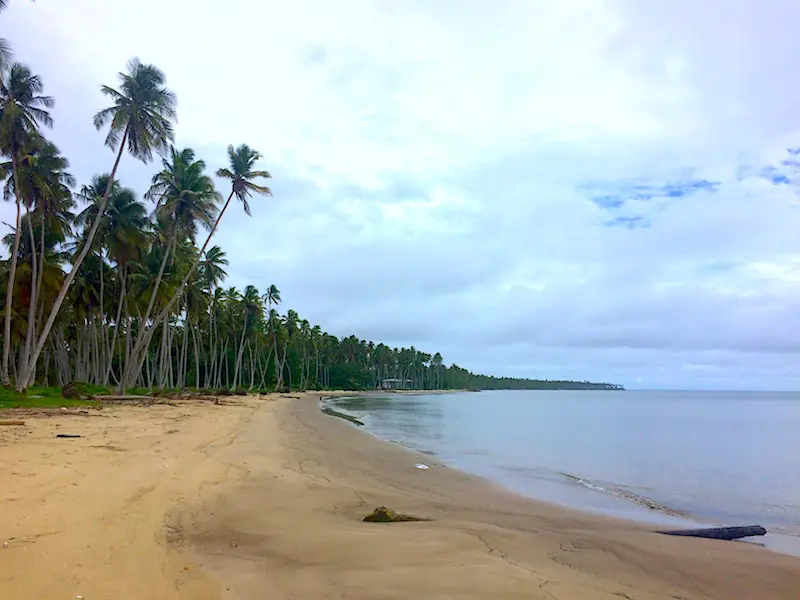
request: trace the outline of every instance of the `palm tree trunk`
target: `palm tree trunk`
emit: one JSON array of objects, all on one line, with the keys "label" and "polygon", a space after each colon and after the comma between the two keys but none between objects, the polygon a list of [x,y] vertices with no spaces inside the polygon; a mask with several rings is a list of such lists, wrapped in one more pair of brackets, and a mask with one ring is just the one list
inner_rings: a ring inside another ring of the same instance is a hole
[{"label": "palm tree trunk", "polygon": [[[45,266],[45,236],[46,224],[44,212],[42,208],[40,228],[40,259],[38,271],[37,292],[37,299],[39,306],[36,321],[37,324],[41,324],[44,311],[45,301],[42,291],[43,274]],[[35,380],[36,362],[31,356],[30,360],[34,363],[32,368]],[[37,329],[34,334],[35,340],[40,332]]]},{"label": "palm tree trunk", "polygon": [[102,373],[106,373],[107,365],[112,361],[107,351],[108,338],[106,326],[106,316],[104,302],[104,254],[102,244],[99,250],[100,286],[100,306],[99,321],[100,329],[99,333],[100,337],[100,355],[97,359],[101,362],[98,366],[98,384],[102,384]]},{"label": "palm tree trunk", "polygon": [[[224,356],[225,370],[225,387],[230,387],[231,382],[230,375],[230,366],[229,361],[227,355],[227,351]],[[227,343],[226,348],[227,350]]]},{"label": "palm tree trunk", "polygon": [[248,317],[247,313],[245,313],[244,318],[244,323],[243,328],[236,359],[233,387],[237,387],[238,382],[238,378],[240,374],[242,358],[243,356],[245,336],[247,327]]},{"label": "palm tree trunk", "polygon": [[188,350],[189,342],[188,335],[189,331],[188,329],[189,325],[188,314],[187,310],[187,317],[183,328],[182,359],[182,363],[179,381],[178,382],[178,386],[181,390],[186,387],[186,383],[188,362]]},{"label": "palm tree trunk", "polygon": [[[198,346],[197,335],[197,327],[192,328],[192,335],[194,351],[195,367],[195,388],[200,389],[200,354]],[[187,321],[188,324],[188,318]]]},{"label": "palm tree trunk", "polygon": [[26,211],[29,239],[31,247],[31,271],[30,292],[25,343],[20,356],[19,372],[26,372],[27,366],[29,361],[32,342],[35,332],[35,313],[37,293],[36,284],[38,280],[37,268],[38,270],[36,247],[31,216],[26,205]]},{"label": "palm tree trunk", "polygon": [[214,323],[213,316],[214,312],[213,289],[211,289],[212,297],[212,301],[209,312],[209,342],[208,353],[204,352],[205,376],[205,388],[212,388],[214,383],[213,378],[213,371],[215,363],[216,343],[214,333]]},{"label": "palm tree trunk", "polygon": [[123,303],[126,290],[127,266],[124,264],[120,266],[120,292],[117,310],[114,323],[114,330],[110,344],[108,348],[108,354],[109,358],[107,367],[102,384],[103,385],[108,385],[113,367],[114,352],[118,336],[119,330],[121,326],[121,319]]},{"label": "palm tree trunk", "polygon": [[107,186],[88,236],[81,251],[76,259],[57,296],[47,321],[37,342],[28,368],[28,373],[23,374],[17,384],[17,389],[21,391],[28,387],[31,382],[30,366],[35,363],[42,350],[69,289],[77,274],[79,268],[86,256],[92,244],[95,235],[104,214],[114,180],[125,146],[128,135],[128,128],[126,127],[119,145],[119,150],[109,177]]},{"label": "palm tree trunk", "polygon": [[[255,364],[256,359],[254,355],[253,349],[248,342],[248,349],[250,360],[250,383],[248,389],[250,391],[254,390],[255,382],[255,377],[256,373]],[[256,356],[257,358],[258,348],[256,343]]]},{"label": "palm tree trunk", "polygon": [[[174,251],[177,241],[177,237],[176,232],[173,232],[163,257],[154,283],[151,289],[151,293],[147,308],[141,322],[140,328],[134,343],[134,350],[131,359],[134,364],[137,360],[137,347],[141,353],[145,351],[150,342],[150,337],[148,341],[146,348],[142,349],[141,344],[142,340],[147,336],[148,330],[146,324],[151,315],[159,287],[160,287],[165,269],[171,255]],[[152,328],[154,331],[158,324],[154,322]],[[127,373],[130,365],[126,364],[125,368]],[[124,394],[124,388],[119,392]]]},{"label": "palm tree trunk", "polygon": [[4,341],[2,361],[2,377],[3,385],[7,386],[10,384],[9,369],[9,363],[11,344],[11,321],[13,294],[18,256],[20,239],[21,205],[22,203],[16,154],[12,152],[12,169],[15,183],[16,209],[16,218],[14,242],[12,247],[11,262],[5,300],[4,329]]},{"label": "palm tree trunk", "polygon": [[221,388],[226,386],[224,384],[222,374],[223,374],[223,370],[227,368],[227,354],[228,340],[226,339],[223,345],[219,358],[218,368],[217,375],[217,387]]}]

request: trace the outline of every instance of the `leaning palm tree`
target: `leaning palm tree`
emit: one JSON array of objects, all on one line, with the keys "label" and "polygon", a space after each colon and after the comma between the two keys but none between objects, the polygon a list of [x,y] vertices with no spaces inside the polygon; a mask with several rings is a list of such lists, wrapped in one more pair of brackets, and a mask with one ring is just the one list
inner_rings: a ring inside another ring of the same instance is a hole
[{"label": "leaning palm tree", "polygon": [[17,62],[12,64],[8,69],[0,71],[0,142],[0,153],[10,157],[11,161],[11,175],[15,182],[16,216],[15,237],[11,253],[11,262],[7,286],[4,319],[4,338],[2,362],[2,381],[4,385],[10,384],[9,369],[11,307],[19,247],[21,209],[22,205],[22,185],[20,185],[19,167],[25,147],[31,144],[32,140],[39,137],[38,125],[52,126],[52,118],[46,109],[54,105],[53,98],[42,95],[43,85],[39,76],[33,74],[27,66]]},{"label": "leaning palm tree", "polygon": [[[95,175],[89,184],[83,186],[78,197],[89,205],[77,216],[76,221],[87,232],[99,214],[101,219],[94,241],[102,262],[106,252],[111,260],[117,264],[119,295],[117,302],[112,339],[108,340],[104,329],[104,342],[106,346],[106,365],[101,383],[107,384],[112,373],[113,355],[122,322],[122,314],[126,296],[130,262],[139,258],[147,243],[147,234],[150,223],[144,204],[137,200],[135,192],[129,188],[122,187],[118,181],[111,182],[111,190],[108,197],[104,214],[98,212],[110,179],[110,174]],[[101,289],[101,302],[105,299]],[[125,322],[129,321],[126,313]],[[103,306],[100,314],[104,314]]]},{"label": "leaning palm tree", "polygon": [[[29,259],[31,266],[27,328],[24,346],[20,354],[19,371],[24,370],[29,360],[37,329],[36,308],[40,298],[40,289],[45,267],[45,242],[47,229],[54,227],[56,239],[64,239],[69,232],[68,222],[72,216],[69,210],[73,206],[71,189],[75,184],[74,177],[65,170],[70,166],[68,160],[61,156],[57,147],[39,135],[30,140],[17,166],[21,196],[25,205],[26,215],[33,211],[37,218],[25,218],[29,237]],[[12,177],[7,181],[4,193],[6,200],[16,193],[16,180]],[[11,160],[0,165],[0,175],[11,170]],[[37,252],[34,230],[34,223],[38,229],[39,247]]]},{"label": "leaning palm tree", "polygon": [[251,215],[248,199],[255,193],[262,195],[271,195],[271,191],[268,187],[255,184],[252,180],[258,178],[272,178],[267,171],[254,170],[255,163],[261,158],[261,154],[247,145],[243,144],[236,148],[230,145],[227,150],[231,168],[222,168],[217,171],[217,177],[231,180],[231,192],[219,216],[221,218],[234,195],[240,200],[247,215]]},{"label": "leaning palm tree", "polygon": [[84,241],[83,248],[77,256],[52,309],[46,324],[38,339],[28,371],[22,374],[16,387],[23,389],[29,385],[35,374],[35,362],[43,348],[61,305],[81,263],[88,253],[101,220],[122,155],[126,147],[132,156],[146,163],[151,160],[154,152],[164,153],[174,136],[172,121],[176,119],[176,96],[165,86],[166,78],[156,66],[143,64],[137,59],[132,59],[128,64],[127,73],[118,73],[121,85],[119,90],[103,85],[101,92],[112,99],[113,105],[97,113],[94,118],[94,125],[98,130],[108,123],[109,131],[106,137],[106,143],[112,150],[118,149],[113,167],[95,219]]},{"label": "leaning palm tree", "polygon": [[[225,204],[216,219],[204,243],[184,278],[171,299],[153,321],[152,331],[168,314],[171,306],[180,298],[183,288],[191,277],[200,259],[204,254],[230,202],[234,196],[241,201],[246,214],[251,215],[248,199],[254,194],[271,195],[271,191],[268,187],[255,184],[253,180],[259,178],[271,178],[270,174],[266,171],[254,170],[255,163],[261,158],[261,154],[247,145],[243,144],[236,148],[231,145],[227,149],[230,164],[228,168],[222,168],[217,171],[217,176],[223,178],[231,180],[231,192]],[[134,364],[131,372],[127,374],[120,387],[130,386],[140,374],[143,363],[144,355],[143,349],[149,342],[149,338],[145,338],[135,348],[134,357],[138,351],[141,356],[138,365]]]},{"label": "leaning palm tree", "polygon": [[[179,240],[189,239],[194,244],[199,225],[210,228],[217,211],[216,205],[221,198],[214,186],[213,180],[205,173],[205,161],[195,159],[194,151],[190,149],[178,150],[172,147],[169,158],[163,159],[163,169],[153,177],[151,186],[146,196],[157,202],[156,216],[166,226],[167,244],[161,263],[150,292],[150,299],[141,321],[145,325],[150,319],[168,261],[174,259],[176,247]],[[162,316],[150,327],[141,327],[137,336],[130,364],[125,366],[127,374],[139,360],[139,353],[146,354],[150,339]],[[191,275],[190,271],[183,284],[174,292],[179,297],[182,293],[182,288]],[[172,302],[165,307],[167,312]]]},{"label": "leaning palm tree", "polygon": [[206,251],[205,256],[199,264],[200,279],[211,298],[208,315],[209,319],[208,340],[209,351],[206,355],[206,359],[211,361],[206,363],[206,387],[211,387],[213,374],[217,356],[218,326],[215,318],[216,310],[216,293],[219,283],[227,277],[227,271],[223,268],[229,264],[225,253],[220,247],[215,245]]}]

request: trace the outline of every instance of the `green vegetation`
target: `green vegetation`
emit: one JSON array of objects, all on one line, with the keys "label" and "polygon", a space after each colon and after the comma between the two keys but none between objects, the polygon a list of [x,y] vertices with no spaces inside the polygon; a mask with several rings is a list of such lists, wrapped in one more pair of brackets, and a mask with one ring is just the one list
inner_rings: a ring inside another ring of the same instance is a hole
[{"label": "green vegetation", "polygon": [[602,383],[597,383],[586,381],[548,380],[538,380],[517,378],[497,377],[482,375],[470,375],[470,387],[475,389],[496,390],[506,389],[529,390],[624,390],[624,386],[616,384]]},{"label": "green vegetation", "polygon": [[83,399],[68,399],[63,397],[61,388],[53,387],[44,387],[36,386],[28,389],[26,393],[21,393],[9,388],[0,388],[0,409],[13,408],[51,408],[83,406],[93,403],[89,400]]},{"label": "green vegetation", "polygon": [[[271,175],[259,167],[261,154],[246,144],[228,147],[228,163],[214,173],[229,186],[225,202],[205,162],[191,149],[173,146],[177,100],[160,69],[133,59],[118,76],[118,86],[100,86],[109,106],[94,115],[93,125],[104,132],[106,145],[112,150],[109,173],[99,173],[79,187],[69,172],[69,162],[42,133],[54,123],[49,112],[56,100],[44,94],[44,82],[24,64],[12,61],[5,41],[0,48],[0,179],[5,199],[15,203],[16,217],[11,232],[1,240],[9,250],[9,259],[0,262],[2,289],[2,383],[18,392],[7,402],[15,402],[31,386],[63,386],[75,380],[121,391],[135,389],[140,393],[188,388],[245,390],[401,388],[406,389],[564,387],[595,390],[596,384],[498,379],[474,375],[455,365],[446,368],[441,355],[329,335],[291,310],[280,315],[281,294],[273,284],[263,294],[252,285],[240,290],[222,287],[228,263],[224,250],[210,243],[234,197],[248,216],[252,199],[272,195],[264,183]],[[141,196],[117,179],[119,163],[133,158],[147,164],[157,156],[162,157],[148,189]]]}]

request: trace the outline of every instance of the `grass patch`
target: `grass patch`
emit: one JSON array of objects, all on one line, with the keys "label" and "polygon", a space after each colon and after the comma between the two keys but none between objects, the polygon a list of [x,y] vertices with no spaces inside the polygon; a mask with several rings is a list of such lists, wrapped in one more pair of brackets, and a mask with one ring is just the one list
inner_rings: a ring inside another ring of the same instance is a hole
[{"label": "grass patch", "polygon": [[52,408],[80,406],[84,406],[92,404],[92,400],[78,399],[68,399],[61,396],[61,388],[55,387],[32,387],[28,389],[26,393],[19,393],[12,389],[0,387],[0,409],[5,408]]}]

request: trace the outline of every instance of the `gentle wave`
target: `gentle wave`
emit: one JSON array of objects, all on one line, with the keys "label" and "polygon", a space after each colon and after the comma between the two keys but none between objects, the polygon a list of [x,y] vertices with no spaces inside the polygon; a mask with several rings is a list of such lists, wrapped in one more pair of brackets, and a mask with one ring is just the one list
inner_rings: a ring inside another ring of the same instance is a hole
[{"label": "gentle wave", "polygon": [[680,517],[690,517],[687,513],[676,510],[646,497],[618,487],[609,486],[605,486],[585,478],[564,472],[558,473],[568,480],[589,489],[627,500],[654,511],[671,516]]}]

